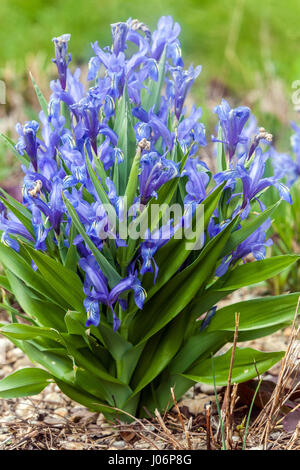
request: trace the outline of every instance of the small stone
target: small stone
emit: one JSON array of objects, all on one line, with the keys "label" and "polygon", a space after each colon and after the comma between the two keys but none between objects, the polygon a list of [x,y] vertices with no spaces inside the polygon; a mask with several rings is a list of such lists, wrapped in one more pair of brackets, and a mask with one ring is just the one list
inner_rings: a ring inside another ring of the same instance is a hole
[{"label": "small stone", "polygon": [[0,378],[4,378],[5,377],[11,373],[13,372],[13,368],[7,365],[6,365],[2,367],[1,366],[0,373]]},{"label": "small stone", "polygon": [[104,425],[102,424],[106,422],[106,420],[103,414],[101,412],[98,416],[96,423],[99,426]]},{"label": "small stone", "polygon": [[57,415],[62,417],[66,417],[68,414],[68,410],[66,408],[62,407],[57,409],[53,412]]},{"label": "small stone", "polygon": [[62,427],[63,425],[63,423],[61,419],[49,416],[46,416],[43,421],[45,424],[50,425],[54,425],[58,427]]},{"label": "small stone", "polygon": [[20,417],[24,419],[27,419],[33,416],[34,414],[34,409],[32,405],[31,404],[23,403],[19,403],[16,407],[16,414]]},{"label": "small stone", "polygon": [[[209,395],[213,395],[215,394],[214,387],[210,385],[206,384],[198,383],[196,386],[196,388],[204,394]],[[219,392],[222,388],[223,387],[216,387],[217,392]]]},{"label": "small stone", "polygon": [[21,369],[21,368],[33,366],[32,362],[25,356],[23,357],[18,358],[14,364],[14,369],[17,370]]},{"label": "small stone", "polygon": [[64,399],[63,399],[62,395],[61,395],[56,392],[49,392],[45,397],[45,401],[46,401],[58,404],[63,403],[64,403]]},{"label": "small stone", "polygon": [[123,441],[115,441],[113,444],[114,447],[118,449],[124,448],[126,445],[127,444]]},{"label": "small stone", "polygon": [[151,425],[145,425],[145,429],[150,432],[151,432],[155,431],[155,427]]},{"label": "small stone", "polygon": [[198,416],[200,414],[204,414],[205,412],[205,408],[208,403],[215,404],[216,400],[214,396],[208,396],[205,394],[200,394],[193,398],[185,398],[183,399],[178,403],[179,407],[187,407],[190,413],[194,415],[194,416]]},{"label": "small stone", "polygon": [[10,343],[6,338],[1,338],[0,343],[0,364],[5,364],[6,360],[6,352]]},{"label": "small stone", "polygon": [[82,424],[86,425],[91,423],[95,424],[97,422],[98,414],[99,413],[91,412],[85,408],[78,408],[78,410],[74,412],[72,409],[72,415],[71,419],[74,423],[78,423],[79,422]]},{"label": "small stone", "polygon": [[14,348],[9,351],[8,351],[6,356],[8,361],[15,361],[20,358],[23,358],[24,356],[24,352],[18,348]]},{"label": "small stone", "polygon": [[81,442],[74,442],[63,441],[61,444],[62,449],[71,450],[81,450],[85,448]]}]

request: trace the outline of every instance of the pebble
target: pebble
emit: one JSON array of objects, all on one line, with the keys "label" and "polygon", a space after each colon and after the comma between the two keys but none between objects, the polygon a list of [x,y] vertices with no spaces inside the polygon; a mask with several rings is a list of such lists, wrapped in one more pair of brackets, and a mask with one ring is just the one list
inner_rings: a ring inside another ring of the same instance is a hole
[{"label": "pebble", "polygon": [[260,446],[255,446],[248,449],[249,450],[264,450],[264,446],[262,445],[258,445]]},{"label": "pebble", "polygon": [[2,367],[1,366],[0,373],[0,378],[4,378],[5,377],[11,373],[13,372],[13,368],[7,365],[6,365]]},{"label": "pebble", "polygon": [[34,414],[34,409],[32,405],[32,404],[23,403],[19,403],[16,407],[16,414],[20,417],[24,419],[27,419],[33,416]]},{"label": "pebble", "polygon": [[103,414],[101,412],[98,416],[96,423],[99,427],[100,426],[104,423],[106,422],[106,420]]},{"label": "pebble", "polygon": [[205,407],[210,401],[213,405],[214,404],[216,400],[214,396],[207,396],[205,393],[197,395],[194,399],[189,398],[185,398],[178,403],[179,407],[183,406],[187,407],[190,413],[196,416],[205,412]]},{"label": "pebble", "polygon": [[117,448],[118,449],[124,448],[126,445],[127,444],[123,441],[116,441],[113,443],[113,447]]},{"label": "pebble", "polygon": [[[214,387],[211,385],[199,383],[196,386],[196,388],[202,392],[204,394],[209,395],[213,395],[215,394]],[[221,387],[217,386],[216,389],[218,393],[223,387]]]},{"label": "pebble", "polygon": [[56,392],[51,392],[47,394],[46,394],[44,399],[47,401],[55,403],[64,403],[64,400],[62,396]]},{"label": "pebble", "polygon": [[81,442],[74,442],[63,441],[61,444],[62,449],[71,450],[81,450],[85,448]]},{"label": "pebble", "polygon": [[24,357],[24,355],[23,351],[18,348],[14,348],[10,350],[9,350],[6,355],[8,361],[15,361],[20,358],[23,357]]},{"label": "pebble", "polygon": [[67,408],[62,407],[57,409],[56,409],[54,413],[59,416],[62,417],[66,417],[68,415],[68,411]]},{"label": "pebble", "polygon": [[0,343],[0,364],[5,364],[6,360],[6,352],[10,343],[6,338],[1,338]]},{"label": "pebble", "polygon": [[14,364],[14,370],[18,370],[25,367],[32,367],[33,365],[31,361],[25,356],[24,357],[20,357]]},{"label": "pebble", "polygon": [[46,416],[43,421],[45,424],[50,425],[54,425],[58,427],[62,427],[64,424],[62,420],[61,419],[49,416]]}]

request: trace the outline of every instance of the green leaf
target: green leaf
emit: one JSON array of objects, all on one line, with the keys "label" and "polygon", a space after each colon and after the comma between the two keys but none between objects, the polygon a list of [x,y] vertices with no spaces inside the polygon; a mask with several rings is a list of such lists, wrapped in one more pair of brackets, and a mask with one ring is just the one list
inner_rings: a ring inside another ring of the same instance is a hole
[{"label": "green leaf", "polygon": [[53,382],[53,378],[47,371],[37,368],[26,368],[17,371],[6,377],[0,381],[0,398],[13,398],[29,396],[36,395],[40,393],[49,383]]},{"label": "green leaf", "polygon": [[89,409],[97,412],[101,412],[107,414],[115,414],[116,412],[108,405],[104,403],[100,403],[98,398],[89,393],[64,382],[64,381],[58,379],[54,379],[57,385],[63,393],[69,397],[74,401],[83,405]]},{"label": "green leaf", "polygon": [[107,349],[116,361],[120,361],[128,350],[132,349],[133,345],[124,339],[118,332],[114,332],[112,328],[103,321],[101,321],[98,327],[98,329],[101,335],[103,342]]},{"label": "green leaf", "polygon": [[39,336],[48,338],[53,340],[62,342],[59,333],[53,329],[34,326],[17,323],[11,323],[0,328],[0,333],[4,335],[10,336],[19,339],[24,340],[33,339]]},{"label": "green leaf", "polygon": [[[232,372],[232,378],[231,383],[240,383],[251,379],[265,372],[283,358],[285,352],[262,352],[249,348],[236,348],[234,358],[234,364]],[[213,385],[212,362],[210,358],[206,360],[202,361],[190,370],[183,376],[193,381]],[[227,386],[228,378],[232,349],[232,348],[224,354],[216,357],[214,357],[214,373],[216,386]]]},{"label": "green leaf", "polygon": [[123,97],[120,100],[116,112],[116,116],[114,130],[118,136],[118,146],[122,151],[124,155],[124,161],[119,163],[120,164],[115,163],[115,167],[117,167],[119,175],[119,192],[117,191],[119,195],[124,195],[127,181],[133,159],[136,153],[136,140],[132,117],[131,106],[128,94],[127,88],[125,85]]},{"label": "green leaf", "polygon": [[9,292],[11,292],[11,288],[7,278],[6,276],[0,275],[0,287],[1,287],[8,291]]},{"label": "green leaf", "polygon": [[230,291],[238,289],[244,286],[247,286],[258,283],[277,275],[279,273],[300,259],[298,255],[282,255],[245,264],[237,267],[231,271],[226,279],[225,283],[218,287],[218,291]]},{"label": "green leaf", "polygon": [[[134,377],[135,388],[132,397],[136,394],[159,375],[171,361],[179,349],[183,338],[184,327],[186,323],[186,315],[182,315],[176,318],[163,334],[163,336],[159,335],[158,345],[155,338],[151,338],[150,343],[154,340],[155,344],[154,350],[147,345],[135,372]],[[147,363],[147,367],[145,367],[145,360]]]},{"label": "green leaf", "polygon": [[210,332],[202,331],[199,333],[190,337],[172,361],[170,365],[170,370],[173,374],[177,373],[181,373],[191,367],[194,362],[200,358],[204,358],[209,357],[220,349],[225,344],[230,341],[233,335],[230,333],[222,331],[214,331]]},{"label": "green leaf", "polygon": [[209,242],[195,261],[189,266],[171,279],[165,287],[158,292],[145,306],[142,311],[139,311],[131,323],[129,331],[133,338],[134,343],[137,341],[142,342],[149,338],[179,314],[191,301],[202,286],[204,286],[214,272],[216,268],[217,259],[225,246],[232,229],[236,222],[236,218],[226,226],[224,230],[215,237]]},{"label": "green leaf", "polygon": [[29,72],[30,77],[34,87],[38,100],[42,109],[44,113],[46,118],[48,118],[48,104],[43,94],[36,83],[32,74]]},{"label": "green leaf", "polygon": [[8,193],[2,188],[0,188],[0,192],[5,196],[5,198],[10,204],[12,206],[19,212],[21,212],[24,217],[31,221],[32,217],[32,215],[30,211],[22,204],[15,199]]},{"label": "green leaf", "polygon": [[239,244],[246,239],[258,228],[270,217],[273,215],[281,203],[282,201],[280,200],[272,206],[264,211],[260,215],[253,218],[249,220],[244,221],[241,228],[233,232],[226,245],[221,255],[222,258],[227,255],[234,251]]},{"label": "green leaf", "polygon": [[81,281],[77,274],[67,268],[60,263],[39,251],[27,246],[26,248],[43,277],[59,294],[62,297],[73,307],[78,311],[84,311],[83,303],[85,296],[83,292],[83,286]]},{"label": "green leaf", "polygon": [[42,326],[55,328],[60,331],[65,331],[64,320],[64,315],[65,311],[58,306],[57,304],[41,300],[34,296],[32,291],[17,277],[9,271],[7,271],[7,276],[13,292],[19,304],[24,312],[26,312],[29,317],[34,319]]},{"label": "green leaf", "polygon": [[235,312],[240,313],[239,328],[239,332],[258,329],[292,322],[295,315],[297,304],[300,293],[291,294],[260,298],[262,299],[253,299],[246,301],[235,303],[218,310],[212,319],[206,331],[217,331],[221,330],[234,331],[235,327]]},{"label": "green leaf", "polygon": [[94,187],[97,193],[100,200],[105,206],[106,211],[109,218],[113,226],[115,226],[117,217],[116,212],[114,207],[111,203],[109,199],[107,194],[104,189],[96,174],[94,169],[93,169],[88,156],[87,153],[85,156],[87,168],[92,181]]},{"label": "green leaf", "polygon": [[72,271],[77,271],[77,269],[79,257],[76,246],[72,243],[77,233],[76,229],[73,222],[72,221],[69,233],[69,237],[68,239],[69,245],[65,261],[65,266]]},{"label": "green leaf", "polygon": [[63,307],[68,308],[68,304],[52,287],[39,273],[35,272],[30,264],[23,258],[23,252],[27,254],[22,246],[19,253],[15,252],[12,248],[6,246],[0,243],[0,262],[16,276],[24,281],[26,285],[27,285],[50,300]]},{"label": "green leaf", "polygon": [[222,129],[220,124],[219,123],[218,136],[218,140],[221,142],[217,142],[217,171],[220,172],[225,171],[227,168],[226,157],[225,155],[224,144],[222,143],[223,137]]},{"label": "green leaf", "polygon": [[[62,356],[56,353],[54,353],[46,349],[38,349],[40,348],[37,344],[35,345],[26,341],[19,341],[19,347],[22,349],[32,362],[36,362],[46,369],[55,377],[59,379],[69,383],[73,383],[74,377],[73,363],[67,355],[67,351],[65,349],[65,357]],[[64,352],[63,347],[60,352]]]},{"label": "green leaf", "polygon": [[[148,302],[151,298],[177,271],[191,253],[191,251],[186,249],[186,244],[187,240],[185,236],[180,239],[173,236],[171,240],[159,249],[156,259],[156,262],[159,267],[158,277],[154,285],[153,284],[152,276],[150,274],[148,277],[149,282],[142,282],[147,292],[147,297],[146,301]],[[204,200],[202,204],[204,220],[203,225],[198,223],[198,231],[195,236],[194,240],[189,240],[189,244],[196,244],[203,233],[202,230],[206,229],[211,216],[217,205],[224,184],[219,186]],[[194,225],[197,215],[202,216],[201,207],[199,205],[193,219],[193,225]],[[151,278],[151,285],[150,282],[150,276]]]},{"label": "green leaf", "polygon": [[108,261],[96,247],[90,238],[86,234],[85,228],[83,227],[77,214],[71,203],[70,203],[64,195],[64,201],[74,224],[76,228],[80,234],[83,238],[85,242],[91,250],[97,261],[103,273],[107,277],[110,287],[112,288],[121,281],[121,277],[111,264]]},{"label": "green leaf", "polygon": [[127,206],[127,210],[129,210],[132,205],[137,192],[138,186],[138,178],[140,167],[141,154],[141,150],[142,149],[138,148],[135,155],[130,171],[128,180],[125,192],[125,199]]}]

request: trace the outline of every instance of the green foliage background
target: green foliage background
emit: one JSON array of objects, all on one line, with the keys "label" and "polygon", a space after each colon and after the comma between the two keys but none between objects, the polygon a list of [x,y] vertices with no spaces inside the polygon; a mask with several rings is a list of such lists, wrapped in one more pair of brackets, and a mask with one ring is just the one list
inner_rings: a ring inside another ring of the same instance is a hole
[{"label": "green foliage background", "polygon": [[[132,17],[144,22],[153,30],[160,15],[170,15],[182,25],[181,40],[185,64],[203,65],[203,69],[193,88],[193,100],[202,107],[208,136],[214,131],[215,119],[211,112],[215,105],[223,96],[236,106],[241,104],[250,106],[258,118],[258,122],[274,134],[277,147],[284,151],[289,151],[289,121],[298,119],[292,105],[292,83],[300,78],[300,0],[146,0],[0,0],[1,27],[0,32],[0,79],[7,81],[5,70],[10,69],[13,78],[7,85],[9,89],[21,95],[23,102],[18,106],[24,112],[15,118],[22,122],[36,117],[36,100],[32,101],[31,83],[28,79],[29,58],[37,57],[34,74],[43,92],[48,96],[48,81],[56,75],[55,67],[50,65],[54,53],[51,38],[68,32],[72,35],[70,49],[73,57],[72,68],[77,64],[85,63],[92,54],[90,43],[97,40],[102,47],[111,43],[110,24]],[[5,168],[10,167],[6,150],[0,148],[0,182],[8,176]],[[0,123],[10,115],[9,105],[4,107],[0,105]],[[11,127],[2,131],[13,137],[14,131]]]},{"label": "green foliage background", "polygon": [[[44,51],[48,59],[53,55],[51,38],[66,32],[72,33],[72,50],[75,57],[84,59],[90,55],[89,41],[99,40],[101,44],[108,44],[110,40],[110,23],[125,20],[129,17],[138,18],[153,28],[159,16],[170,14],[182,25],[182,38],[184,54],[188,54],[192,59],[204,65],[204,75],[211,77],[218,77],[222,67],[222,78],[235,89],[241,90],[254,86],[257,74],[265,76],[267,67],[290,86],[290,82],[300,77],[300,54],[298,54],[300,39],[299,19],[300,15],[300,2],[296,0],[213,0],[154,0],[148,1],[138,0],[0,0],[0,14],[2,19],[0,33],[0,65],[7,61],[16,60],[20,66],[24,68],[24,59],[28,53]],[[232,54],[235,58],[229,59]]]}]

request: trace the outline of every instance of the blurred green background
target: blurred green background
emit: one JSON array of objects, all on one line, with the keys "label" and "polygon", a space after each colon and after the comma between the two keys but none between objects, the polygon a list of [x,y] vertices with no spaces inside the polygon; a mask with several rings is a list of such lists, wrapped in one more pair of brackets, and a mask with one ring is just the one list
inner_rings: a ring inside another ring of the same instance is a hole
[{"label": "blurred green background", "polygon": [[26,56],[30,53],[45,52],[47,60],[53,56],[51,38],[66,32],[72,33],[72,51],[77,60],[89,58],[91,41],[99,40],[101,44],[110,44],[110,23],[125,20],[129,17],[137,18],[154,28],[159,16],[170,14],[181,24],[182,32],[183,53],[204,66],[204,72],[207,77],[219,77],[235,89],[252,88],[256,83],[257,78],[265,77],[269,73],[277,75],[289,85],[291,81],[300,76],[300,57],[297,58],[300,39],[300,0],[173,0],[154,0],[148,1],[136,0],[1,0],[0,5],[1,24],[0,35],[1,46],[0,53],[0,62],[15,60],[20,67],[24,67]]},{"label": "blurred green background", "polygon": [[[234,105],[243,104],[251,106],[259,118],[259,123],[272,132],[283,149],[289,147],[289,131],[287,127],[290,119],[297,119],[291,100],[292,92],[292,82],[300,78],[300,0],[154,0],[148,1],[137,0],[0,0],[1,27],[0,32],[0,78],[7,84],[7,105],[0,105],[0,129],[13,134],[13,126],[16,119],[28,119],[34,116],[37,103],[28,82],[28,68],[32,71],[41,88],[47,96],[49,79],[55,77],[55,67],[50,63],[53,56],[52,37],[67,33],[72,35],[70,47],[74,63],[85,63],[91,55],[90,42],[98,40],[102,47],[111,43],[110,23],[125,20],[129,17],[137,18],[153,29],[161,15],[170,15],[181,24],[182,32],[181,37],[184,61],[187,66],[191,63],[203,65],[203,70],[194,87],[193,99],[203,107],[204,117],[210,127],[212,107],[224,96]],[[6,164],[0,151],[2,162],[0,176],[5,172]]]}]

